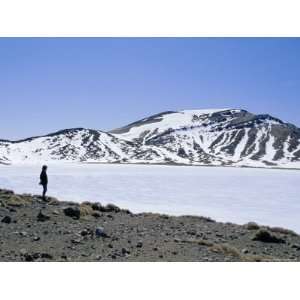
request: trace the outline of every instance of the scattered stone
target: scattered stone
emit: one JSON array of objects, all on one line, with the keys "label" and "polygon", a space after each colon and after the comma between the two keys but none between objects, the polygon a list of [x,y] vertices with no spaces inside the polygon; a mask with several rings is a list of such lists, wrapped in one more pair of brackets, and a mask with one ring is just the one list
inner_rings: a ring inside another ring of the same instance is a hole
[{"label": "scattered stone", "polygon": [[130,253],[130,251],[125,248],[121,248],[123,249],[121,251],[123,255],[129,255]]},{"label": "scattered stone", "polygon": [[34,257],[31,255],[26,253],[24,256],[26,262],[33,262],[34,261]]},{"label": "scattered stone", "polygon": [[77,207],[68,207],[63,210],[65,215],[72,218],[76,220],[80,219],[80,209]]},{"label": "scattered stone", "polygon": [[138,248],[142,248],[143,247],[143,243],[142,242],[138,242],[136,246]]},{"label": "scattered stone", "polygon": [[80,235],[84,237],[88,236],[90,233],[90,231],[86,229],[82,230],[84,231],[81,231]]},{"label": "scattered stone", "polygon": [[[4,197],[0,193],[0,229],[1,233],[0,246],[0,260],[7,261],[123,261],[146,261],[150,260],[163,261],[212,261],[275,260],[279,261],[290,260],[300,261],[300,236],[283,229],[275,229],[264,226],[252,225],[239,225],[223,223],[210,224],[197,217],[174,217],[170,216],[162,217],[158,214],[134,214],[131,218],[123,209],[118,215],[119,209],[114,206],[102,207],[102,204],[85,203],[81,206],[75,203],[65,202],[60,202],[55,207],[46,202],[38,201],[36,197],[30,197],[20,196],[20,203],[25,203],[20,207],[9,207],[7,202],[11,196]],[[78,209],[84,206],[89,214],[85,217]],[[18,219],[17,227],[12,223]],[[72,210],[65,213],[64,209]],[[267,233],[260,232],[263,228]],[[77,218],[82,221],[72,221]],[[110,239],[101,239],[108,236]],[[14,213],[9,212],[10,208]]]},{"label": "scattered stone", "polygon": [[194,236],[196,235],[196,231],[195,230],[191,230],[186,232],[188,233],[186,234]]},{"label": "scattered stone", "polygon": [[256,232],[256,233],[252,239],[252,240],[257,241],[268,243],[285,243],[285,240],[276,236],[276,235],[271,234],[269,231],[262,229]]},{"label": "scattered stone", "polygon": [[82,240],[78,239],[73,239],[72,238],[71,243],[78,245],[76,244],[81,244],[82,242]]},{"label": "scattered stone", "polygon": [[242,254],[248,254],[249,252],[250,251],[246,248],[245,248],[243,249],[242,250]]},{"label": "scattered stone", "polygon": [[2,223],[10,224],[12,221],[12,220],[10,216],[6,216],[1,220],[1,224]]},{"label": "scattered stone", "polygon": [[41,211],[40,211],[37,217],[37,221],[40,222],[44,222],[50,220],[50,216],[49,216],[45,214]]},{"label": "scattered stone", "polygon": [[26,252],[26,253],[23,254],[24,258],[26,262],[33,262],[39,259],[53,260],[53,256],[47,253],[41,253],[37,252],[37,253],[30,254]]},{"label": "scattered stone", "polygon": [[27,254],[27,250],[25,248],[21,248],[23,249],[20,249],[20,254],[23,255]]},{"label": "scattered stone", "polygon": [[102,237],[107,238],[109,237],[104,230],[104,228],[102,227],[97,227],[95,233],[97,238],[98,237]]},{"label": "scattered stone", "polygon": [[47,253],[43,253],[40,255],[42,259],[48,259],[52,260],[53,258],[53,256],[51,254]]},{"label": "scattered stone", "polygon": [[294,249],[298,250],[296,251],[300,250],[300,245],[298,244],[293,244],[291,247]]}]

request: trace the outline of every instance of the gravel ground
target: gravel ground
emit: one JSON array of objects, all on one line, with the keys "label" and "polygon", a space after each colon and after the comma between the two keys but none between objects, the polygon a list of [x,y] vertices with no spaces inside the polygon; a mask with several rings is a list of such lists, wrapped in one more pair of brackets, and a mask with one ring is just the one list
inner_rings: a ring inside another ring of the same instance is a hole
[{"label": "gravel ground", "polygon": [[17,195],[10,191],[0,189],[0,261],[64,261],[68,262],[83,261],[131,261],[154,262],[158,261],[197,262],[272,261],[300,261],[300,236],[290,230],[260,226],[254,223],[249,223],[242,226],[229,223],[220,223],[204,217],[185,216],[177,217],[155,214],[133,214],[129,211],[112,205],[103,206],[99,203],[79,203],[61,202],[54,198],[47,198],[46,202],[38,196],[30,195]]}]

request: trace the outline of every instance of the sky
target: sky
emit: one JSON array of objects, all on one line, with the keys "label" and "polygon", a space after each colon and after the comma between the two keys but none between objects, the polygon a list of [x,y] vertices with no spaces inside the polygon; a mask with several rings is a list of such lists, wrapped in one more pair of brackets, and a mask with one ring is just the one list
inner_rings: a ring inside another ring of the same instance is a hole
[{"label": "sky", "polygon": [[257,114],[267,113],[300,127],[300,38],[0,38],[0,138],[13,140],[45,134],[66,128],[83,127],[107,131],[163,111],[191,109],[222,108],[241,108]]}]

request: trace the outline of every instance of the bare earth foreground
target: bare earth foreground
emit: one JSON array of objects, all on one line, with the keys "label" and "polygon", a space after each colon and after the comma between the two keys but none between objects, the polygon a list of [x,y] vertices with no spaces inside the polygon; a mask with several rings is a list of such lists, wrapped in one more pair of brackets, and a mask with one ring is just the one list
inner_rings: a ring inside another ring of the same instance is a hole
[{"label": "bare earth foreground", "polygon": [[250,223],[242,226],[229,223],[218,223],[208,218],[188,216],[176,217],[149,213],[135,214],[112,205],[103,206],[98,203],[79,203],[62,202],[50,197],[45,202],[37,196],[29,195],[16,195],[11,191],[0,189],[0,261],[146,261],[291,261],[300,261],[300,236],[291,231],[280,228],[272,228]]}]

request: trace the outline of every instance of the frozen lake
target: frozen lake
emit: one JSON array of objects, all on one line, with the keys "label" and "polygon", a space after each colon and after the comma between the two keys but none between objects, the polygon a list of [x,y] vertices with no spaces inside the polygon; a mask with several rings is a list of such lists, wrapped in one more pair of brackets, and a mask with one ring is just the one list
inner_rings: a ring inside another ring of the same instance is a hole
[{"label": "frozen lake", "polygon": [[[49,182],[49,194],[62,200],[83,201],[96,201],[104,204],[112,203],[135,212],[155,212],[179,215],[183,214],[208,216],[219,221],[226,221],[241,224],[251,221],[272,226],[279,226],[295,230],[300,233],[300,171],[290,170],[250,169],[211,167],[153,166],[133,165],[107,165],[103,164],[91,165],[66,164],[62,165],[50,165],[48,170]],[[0,187],[11,189],[18,193],[40,193],[42,188],[38,185],[40,166],[16,165],[14,166],[0,166]]]}]

